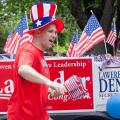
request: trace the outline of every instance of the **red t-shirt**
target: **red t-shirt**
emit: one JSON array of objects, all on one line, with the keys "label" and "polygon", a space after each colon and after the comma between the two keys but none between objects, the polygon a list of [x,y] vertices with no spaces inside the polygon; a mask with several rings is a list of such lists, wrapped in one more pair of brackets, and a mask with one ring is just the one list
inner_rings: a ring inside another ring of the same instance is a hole
[{"label": "red t-shirt", "polygon": [[30,42],[26,42],[20,49],[17,54],[16,57],[15,61],[14,78],[14,88],[15,86],[14,92],[9,102],[8,107],[8,119],[6,120],[48,120],[48,114],[46,111],[47,104],[48,98],[48,87],[44,85],[40,84],[33,83],[23,79],[23,78],[19,76],[18,71],[18,67],[25,64],[30,66],[40,73],[48,78],[49,78],[49,70],[43,55],[43,52],[37,48],[31,43]]}]

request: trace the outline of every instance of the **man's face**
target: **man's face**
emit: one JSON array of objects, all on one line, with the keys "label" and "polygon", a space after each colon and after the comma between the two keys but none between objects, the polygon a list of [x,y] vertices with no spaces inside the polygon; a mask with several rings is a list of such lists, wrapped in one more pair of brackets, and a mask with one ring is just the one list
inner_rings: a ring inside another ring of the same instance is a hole
[{"label": "man's face", "polygon": [[39,38],[39,45],[42,50],[48,49],[51,48],[57,36],[57,32],[56,27],[54,24],[52,24],[48,26],[41,30],[40,29]]}]

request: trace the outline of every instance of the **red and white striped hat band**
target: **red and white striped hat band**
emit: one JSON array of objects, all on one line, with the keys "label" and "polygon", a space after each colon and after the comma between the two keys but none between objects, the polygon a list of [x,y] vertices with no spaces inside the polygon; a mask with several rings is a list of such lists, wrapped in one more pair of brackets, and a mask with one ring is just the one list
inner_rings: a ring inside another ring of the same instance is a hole
[{"label": "red and white striped hat band", "polygon": [[34,29],[40,28],[49,24],[52,23],[56,25],[56,28],[58,32],[62,31],[63,27],[64,29],[64,24],[62,20],[58,19],[55,19],[55,14],[57,9],[57,5],[53,2],[39,2],[35,4],[31,7],[30,14],[30,16],[32,20],[33,29],[36,30]]}]

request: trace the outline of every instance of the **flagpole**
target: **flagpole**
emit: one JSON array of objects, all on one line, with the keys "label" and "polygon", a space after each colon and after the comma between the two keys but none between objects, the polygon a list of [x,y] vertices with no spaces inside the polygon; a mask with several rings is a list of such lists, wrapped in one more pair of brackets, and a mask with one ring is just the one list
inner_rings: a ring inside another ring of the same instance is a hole
[{"label": "flagpole", "polygon": [[94,14],[92,10],[89,11],[93,14]]},{"label": "flagpole", "polygon": [[[106,55],[107,53],[107,49],[105,39],[104,39],[105,51]],[[93,14],[92,15],[94,14],[92,10],[89,11]]]},{"label": "flagpole", "polygon": [[[13,59],[14,54],[12,54],[12,53],[8,51],[9,55],[10,55],[10,59]],[[11,21],[10,24],[11,28],[13,28],[13,21]],[[11,39],[12,39],[12,38],[11,37]]]},{"label": "flagpole", "polygon": [[[113,45],[113,56],[115,56],[115,47]],[[115,18],[113,18],[113,22],[114,26],[112,27],[115,27]],[[116,13],[115,12],[115,14],[116,14]],[[115,17],[116,17],[116,16],[115,15]]]},{"label": "flagpole", "polygon": [[[117,27],[115,26],[117,24],[115,22],[116,21],[117,11],[115,6],[115,15],[113,19],[113,24],[114,24],[114,27]],[[113,56],[115,56],[116,55],[116,52],[115,52],[115,46],[113,46]],[[116,31],[116,35],[117,35],[117,31]],[[114,28],[115,30],[116,28]],[[114,43],[114,45],[116,44]],[[117,38],[116,38],[117,41]],[[116,1],[117,2],[117,1]],[[117,4],[117,3],[116,4]]]},{"label": "flagpole", "polygon": [[56,39],[57,43],[57,55],[58,53],[58,46],[59,44],[58,39],[58,35]]},{"label": "flagpole", "polygon": [[115,47],[113,47],[113,56],[115,56]]},{"label": "flagpole", "polygon": [[106,55],[107,53],[107,48],[106,43],[104,38],[104,41],[105,49]]},{"label": "flagpole", "polygon": [[25,14],[27,23],[28,30],[29,29],[28,22],[27,16],[27,12],[25,10]]}]

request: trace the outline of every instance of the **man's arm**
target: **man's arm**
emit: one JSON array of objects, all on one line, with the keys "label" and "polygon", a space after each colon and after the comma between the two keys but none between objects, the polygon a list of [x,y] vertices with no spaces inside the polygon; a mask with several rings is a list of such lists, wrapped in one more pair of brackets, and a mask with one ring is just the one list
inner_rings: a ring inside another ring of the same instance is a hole
[{"label": "man's arm", "polygon": [[39,73],[34,69],[28,65],[21,65],[18,70],[18,74],[26,80],[28,80],[30,82],[39,84],[43,84],[48,86],[52,88],[53,89],[54,89],[61,94],[62,94],[66,91],[65,87],[61,84],[54,82],[50,80],[41,74]]}]

